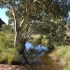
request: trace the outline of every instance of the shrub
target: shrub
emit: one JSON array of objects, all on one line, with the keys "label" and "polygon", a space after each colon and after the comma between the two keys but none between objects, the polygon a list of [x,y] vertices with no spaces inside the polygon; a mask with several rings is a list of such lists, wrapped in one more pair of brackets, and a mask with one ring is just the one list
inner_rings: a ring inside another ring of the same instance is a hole
[{"label": "shrub", "polygon": [[5,63],[9,63],[9,64],[13,61],[19,61],[21,57],[18,52],[16,47],[15,49],[13,46],[14,41],[13,43],[14,40],[12,35],[10,35],[12,34],[8,35],[3,32],[0,32],[0,63],[4,62]]},{"label": "shrub", "polygon": [[21,57],[20,57],[19,53],[18,53],[16,48],[7,48],[9,49],[4,49],[0,54],[0,62],[5,61],[5,63],[9,63],[9,64],[13,62],[11,61],[19,61]]}]

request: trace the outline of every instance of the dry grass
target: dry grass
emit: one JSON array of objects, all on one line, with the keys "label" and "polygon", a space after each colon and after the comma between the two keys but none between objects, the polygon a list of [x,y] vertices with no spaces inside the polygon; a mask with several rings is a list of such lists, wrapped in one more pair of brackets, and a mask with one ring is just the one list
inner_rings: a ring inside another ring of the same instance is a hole
[{"label": "dry grass", "polygon": [[70,45],[65,45],[67,46],[60,46],[56,49],[58,50],[53,51],[51,55],[52,57],[56,57],[61,60],[63,60],[64,64],[66,63],[66,68],[65,66],[64,70],[70,70]]},{"label": "dry grass", "polygon": [[32,35],[30,36],[36,39],[40,37],[40,34],[34,34],[36,35]]}]

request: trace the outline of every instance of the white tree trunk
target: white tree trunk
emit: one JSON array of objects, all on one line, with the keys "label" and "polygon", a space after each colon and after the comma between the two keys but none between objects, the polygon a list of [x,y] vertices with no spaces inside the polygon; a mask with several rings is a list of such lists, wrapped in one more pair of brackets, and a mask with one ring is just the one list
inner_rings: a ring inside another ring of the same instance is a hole
[{"label": "white tree trunk", "polygon": [[16,42],[17,36],[17,32],[15,32],[14,43],[14,47],[16,47]]}]

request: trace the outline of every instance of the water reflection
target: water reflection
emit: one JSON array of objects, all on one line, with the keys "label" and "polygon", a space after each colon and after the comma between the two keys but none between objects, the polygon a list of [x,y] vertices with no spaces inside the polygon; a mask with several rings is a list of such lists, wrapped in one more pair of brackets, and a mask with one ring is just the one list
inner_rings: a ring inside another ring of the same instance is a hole
[{"label": "water reflection", "polygon": [[33,46],[30,42],[26,42],[26,44],[25,45],[27,50],[30,50],[28,49],[33,48]]},{"label": "water reflection", "polygon": [[[35,47],[33,47],[33,45],[29,42],[27,42],[25,46],[26,46],[26,50],[29,58],[29,62],[32,64],[31,67],[33,70],[63,70],[63,67],[58,65],[56,61],[54,61],[50,56],[49,58],[48,53],[46,53],[48,50],[48,48],[44,46],[40,45],[39,45]],[[29,70],[28,68],[27,70]]]},{"label": "water reflection", "polygon": [[43,47],[40,43],[39,45],[35,47],[29,42],[28,42],[24,45],[26,46],[26,50],[30,64],[32,62],[40,62],[42,60],[39,60],[40,57],[44,55],[44,53],[48,51],[48,48],[44,46]]},{"label": "water reflection", "polygon": [[38,58],[42,56],[42,54],[43,56],[45,52],[48,51],[48,48],[44,46],[43,47],[40,43],[39,45],[35,47],[29,42],[28,42],[24,45],[26,46],[26,50],[28,55],[30,54],[30,56],[32,56],[36,58]]},{"label": "water reflection", "polygon": [[26,50],[33,49],[39,52],[44,51],[48,51],[50,50],[46,47],[41,45],[41,44],[35,47],[29,42],[28,42],[24,45],[26,46]]}]

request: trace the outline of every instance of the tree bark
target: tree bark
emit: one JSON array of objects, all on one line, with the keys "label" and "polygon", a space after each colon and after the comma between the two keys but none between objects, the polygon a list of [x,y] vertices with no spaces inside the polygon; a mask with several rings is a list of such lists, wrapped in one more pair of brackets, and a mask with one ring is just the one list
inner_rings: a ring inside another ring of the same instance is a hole
[{"label": "tree bark", "polygon": [[14,46],[15,48],[17,44],[17,40],[18,34],[17,36],[18,30],[18,26],[19,28],[18,21],[18,17],[15,9],[12,3],[12,0],[9,1],[11,2],[9,2],[11,6],[11,9],[10,9],[12,12],[12,14],[14,18],[14,30],[15,34],[14,41]]},{"label": "tree bark", "polygon": [[27,40],[25,37],[24,40],[21,41],[22,45],[21,49],[19,50],[20,52],[21,55],[22,53],[23,58],[25,61],[24,65],[25,64],[29,64],[27,57],[25,44],[26,44]]}]

